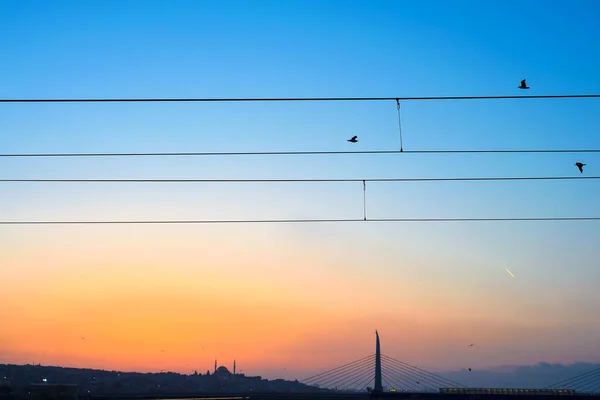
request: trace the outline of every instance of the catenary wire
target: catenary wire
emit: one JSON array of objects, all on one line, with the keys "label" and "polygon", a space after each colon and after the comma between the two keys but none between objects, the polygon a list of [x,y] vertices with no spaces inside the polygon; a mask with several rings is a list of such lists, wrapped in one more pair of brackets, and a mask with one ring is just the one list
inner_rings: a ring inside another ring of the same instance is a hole
[{"label": "catenary wire", "polygon": [[97,225],[126,224],[130,225],[139,224],[210,224],[253,224],[286,223],[290,224],[297,223],[323,223],[378,222],[400,223],[435,222],[531,222],[554,221],[600,221],[600,217],[508,217],[504,218],[500,217],[498,218],[376,218],[364,220],[363,218],[339,219],[284,219],[242,220],[108,220],[104,221],[98,220],[67,220],[45,221],[40,220],[32,221],[0,221],[0,225]]},{"label": "catenary wire", "polygon": [[556,99],[579,98],[600,98],[600,94],[566,94],[562,95],[516,95],[494,96],[440,96],[418,97],[292,97],[270,98],[82,98],[60,99],[56,98],[38,99],[0,99],[0,103],[59,103],[92,102],[275,102],[298,101],[388,101],[392,100],[401,101],[430,101],[453,100],[481,100],[504,99]]},{"label": "catenary wire", "polygon": [[49,179],[30,179],[24,178],[8,179],[0,178],[0,182],[41,183],[300,183],[309,182],[313,183],[328,182],[334,183],[349,182],[429,182],[452,181],[519,181],[542,180],[595,180],[600,179],[600,176],[538,176],[534,177],[458,177],[436,178],[325,178],[287,179],[171,179],[167,178],[163,179],[158,178],[138,179],[69,179],[65,178]]},{"label": "catenary wire", "polygon": [[369,154],[373,155],[378,154],[463,154],[520,153],[600,153],[600,149],[504,149],[496,150],[492,149],[466,150],[403,150],[402,152],[398,150],[376,150],[354,151],[276,151],[232,152],[158,152],[136,153],[24,153],[8,153],[0,154],[1,158],[48,157],[144,157],[159,156],[163,157],[168,156],[178,157],[189,156],[262,156],[279,155],[283,156],[298,155],[330,155]]}]

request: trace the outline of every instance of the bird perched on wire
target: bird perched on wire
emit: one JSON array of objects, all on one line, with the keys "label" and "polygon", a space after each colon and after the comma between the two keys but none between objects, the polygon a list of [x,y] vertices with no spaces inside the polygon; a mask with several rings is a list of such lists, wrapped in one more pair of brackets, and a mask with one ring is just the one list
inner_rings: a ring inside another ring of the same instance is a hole
[{"label": "bird perched on wire", "polygon": [[358,138],[356,135],[354,136],[350,139],[346,140],[349,142],[354,143],[358,142]]},{"label": "bird perched on wire", "polygon": [[585,164],[580,162],[576,162],[575,165],[577,166],[581,173],[583,173],[583,167],[587,165]]},{"label": "bird perched on wire", "polygon": [[520,86],[517,88],[522,89],[529,89],[531,88],[526,85],[526,79],[523,79],[521,82]]}]

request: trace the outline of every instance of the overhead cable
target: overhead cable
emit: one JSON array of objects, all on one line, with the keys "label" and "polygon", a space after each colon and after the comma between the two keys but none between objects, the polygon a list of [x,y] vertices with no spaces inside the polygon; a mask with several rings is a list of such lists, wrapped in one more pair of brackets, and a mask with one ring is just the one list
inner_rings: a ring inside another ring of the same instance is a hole
[{"label": "overhead cable", "polygon": [[79,179],[57,178],[56,179],[28,178],[0,178],[0,182],[9,183],[9,182],[30,183],[310,183],[322,183],[363,182],[363,188],[365,182],[423,182],[458,181],[501,181],[572,180],[595,180],[600,179],[600,176],[537,176],[533,177],[457,177],[435,178],[327,178],[284,179],[187,179],[167,178],[163,179],[159,178],[135,179],[104,179],[100,178],[96,179]]},{"label": "overhead cable", "polygon": [[578,98],[600,98],[600,94],[567,94],[563,95],[523,95],[489,96],[440,96],[418,97],[307,97],[256,98],[79,98],[61,99],[55,98],[39,99],[0,99],[0,103],[54,103],[99,102],[276,102],[299,101],[410,101],[429,101],[452,100],[481,100],[504,99],[555,99]]},{"label": "overhead cable", "polygon": [[0,157],[12,157],[16,158],[27,157],[114,157],[169,156],[257,156],[280,155],[286,156],[293,155],[328,155],[371,154],[469,154],[492,153],[600,153],[600,149],[528,149],[520,150],[516,149],[486,150],[403,150],[402,152],[398,150],[376,150],[354,151],[269,151],[225,152],[158,152],[136,153],[8,153],[0,154]]},{"label": "overhead cable", "polygon": [[103,225],[126,224],[130,225],[141,224],[149,225],[152,224],[258,224],[281,223],[293,224],[296,223],[318,223],[385,222],[395,223],[428,222],[531,222],[554,221],[600,221],[600,217],[500,217],[496,218],[381,218],[365,219],[361,218],[339,219],[274,219],[252,220],[104,220],[67,220],[45,221],[41,220],[31,221],[0,221],[0,225]]}]

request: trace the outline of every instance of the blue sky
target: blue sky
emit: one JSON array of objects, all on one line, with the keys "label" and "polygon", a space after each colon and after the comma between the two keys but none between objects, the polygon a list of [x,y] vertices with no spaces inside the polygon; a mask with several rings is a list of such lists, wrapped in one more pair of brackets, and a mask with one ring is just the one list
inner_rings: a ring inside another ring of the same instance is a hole
[{"label": "blue sky", "polygon": [[[519,95],[518,84],[525,77],[535,95],[600,93],[599,3],[595,1],[252,1],[4,1],[0,15],[2,98],[249,97]],[[596,293],[599,225],[594,222],[535,223],[434,224],[273,227],[254,226],[255,233],[290,249],[305,248],[312,256],[330,260],[331,272],[367,279],[375,267],[373,285],[391,279],[422,279],[421,265],[430,268],[428,291],[450,293],[449,284],[472,291],[471,300],[491,291],[496,295],[481,303],[500,313],[503,301],[511,304],[508,315],[527,303],[527,315],[551,315],[551,311],[536,308],[534,298],[544,299],[572,318],[590,324]],[[396,106],[393,102],[215,103],[0,104],[0,152],[90,152],[368,150],[398,149]],[[593,154],[517,154],[439,155],[395,154],[389,155],[200,158],[0,159],[1,175],[8,178],[350,178],[508,176],[579,176],[574,162],[584,161],[587,175],[599,175],[600,156]],[[0,185],[0,219],[171,219],[362,218],[362,188],[360,184],[212,185],[30,184],[16,183]],[[554,100],[432,101],[402,103],[404,149],[550,149],[600,148],[598,99]],[[368,184],[368,214],[373,217],[599,216],[600,192],[595,180],[574,182],[384,183]],[[65,237],[56,250],[66,252],[77,235],[67,229],[0,227],[6,253],[42,243],[58,231]],[[515,290],[496,283],[507,265],[528,282]],[[355,256],[364,263],[343,271],[347,243],[359,244]],[[412,261],[409,270],[399,271],[395,260],[406,255]],[[248,231],[232,228],[234,242],[244,242]],[[119,226],[106,228],[116,236],[125,235]],[[360,141],[356,146],[345,141],[355,133]],[[582,347],[572,354],[588,354]]]}]

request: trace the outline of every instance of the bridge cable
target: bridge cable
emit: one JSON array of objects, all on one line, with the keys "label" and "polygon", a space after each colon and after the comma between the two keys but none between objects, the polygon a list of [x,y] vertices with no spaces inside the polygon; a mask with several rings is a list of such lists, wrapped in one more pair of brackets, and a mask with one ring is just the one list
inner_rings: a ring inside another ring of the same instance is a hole
[{"label": "bridge cable", "polygon": [[359,382],[360,382],[364,381],[367,376],[372,376],[374,372],[371,367],[369,370],[363,370],[358,373],[359,374],[354,374],[354,376],[345,382],[340,385],[342,390],[357,390],[359,387]]},{"label": "bridge cable", "polygon": [[[461,387],[455,385],[460,385],[438,375],[428,372],[398,361],[391,361],[394,359],[388,361],[396,365],[396,367],[404,370],[405,372],[408,368],[408,373],[415,377],[415,375],[421,380],[426,381],[430,384],[441,385],[451,385],[451,387]],[[417,373],[421,371],[421,374]]]},{"label": "bridge cable", "polygon": [[371,358],[375,356],[374,354],[368,356],[351,362],[343,365],[324,372],[314,375],[303,380],[303,382],[311,381],[316,378],[321,378],[322,376],[341,369],[345,367],[351,366],[357,363],[360,363]]},{"label": "bridge cable", "polygon": [[393,365],[386,359],[382,355],[382,375],[384,371],[390,375],[394,375],[394,377],[400,381],[395,383],[401,383],[401,386],[408,386],[406,385],[414,386],[413,381],[416,378],[413,376],[406,376],[399,372],[395,370]]},{"label": "bridge cable", "polygon": [[383,383],[388,386],[389,389],[399,389],[401,388],[397,386],[392,383],[391,383],[386,379],[388,378],[382,377],[382,383]]},{"label": "bridge cable", "polygon": [[[393,388],[400,389],[404,389],[406,390],[411,389],[415,389],[416,387],[409,378],[404,377],[399,374],[395,371],[389,370],[386,369],[385,373],[386,379],[391,379],[393,384]],[[385,371],[382,371],[382,375],[383,373]]]},{"label": "bridge cable", "polygon": [[355,376],[357,372],[360,373],[364,372],[363,368],[371,366],[373,360],[366,360],[357,365],[353,366],[350,370],[343,371],[339,371],[336,376],[329,377],[329,379],[323,380],[319,380],[320,385],[332,387],[332,385],[336,387],[346,384],[348,376]]},{"label": "bridge cable", "polygon": [[354,368],[357,365],[361,364],[366,361],[369,361],[370,358],[375,357],[372,355],[362,359],[356,360],[352,362],[321,373],[305,379],[304,382],[317,381],[315,380],[320,379],[327,378],[338,373],[346,370],[350,368]]},{"label": "bridge cable", "polygon": [[407,367],[421,372],[430,376],[435,377],[443,381],[444,382],[450,383],[459,387],[465,387],[466,389],[466,386],[461,384],[457,382],[441,376],[437,374],[429,372],[415,366],[400,361],[388,356],[382,355],[382,357],[385,357],[388,361],[399,364],[399,365],[403,365]]},{"label": "bridge cable", "polygon": [[390,371],[388,371],[390,374],[395,375],[397,379],[401,379],[403,383],[406,378],[411,384],[413,386],[415,385],[411,382],[418,380],[419,382],[422,381],[426,383],[435,387],[443,386],[440,380],[430,378],[426,375],[420,374],[409,370],[409,372],[406,371],[406,367],[402,366],[396,366],[396,368],[400,369],[402,372],[394,370],[394,368],[390,366]]},{"label": "bridge cable", "polygon": [[374,381],[374,376],[373,374],[369,376],[368,376],[366,380],[365,380],[361,383],[360,387],[364,389],[368,388],[370,383]]},{"label": "bridge cable", "polygon": [[595,369],[568,379],[561,381],[545,387],[544,389],[548,389],[559,388],[565,387],[566,385],[570,385],[583,379],[586,379],[590,377],[587,375],[593,375],[596,373],[600,373],[600,368],[596,368],[598,369]]},{"label": "bridge cable", "polygon": [[354,370],[348,373],[344,376],[339,379],[341,380],[337,382],[336,386],[342,389],[353,383],[354,380],[358,378],[359,379],[365,376],[365,370],[367,374],[368,373],[372,373],[371,370],[373,366],[371,361],[367,363],[361,366],[361,367]]},{"label": "bridge cable", "polygon": [[596,392],[597,389],[600,388],[600,375],[599,375],[588,381],[584,385],[580,386],[580,387],[579,391],[592,393]]}]

